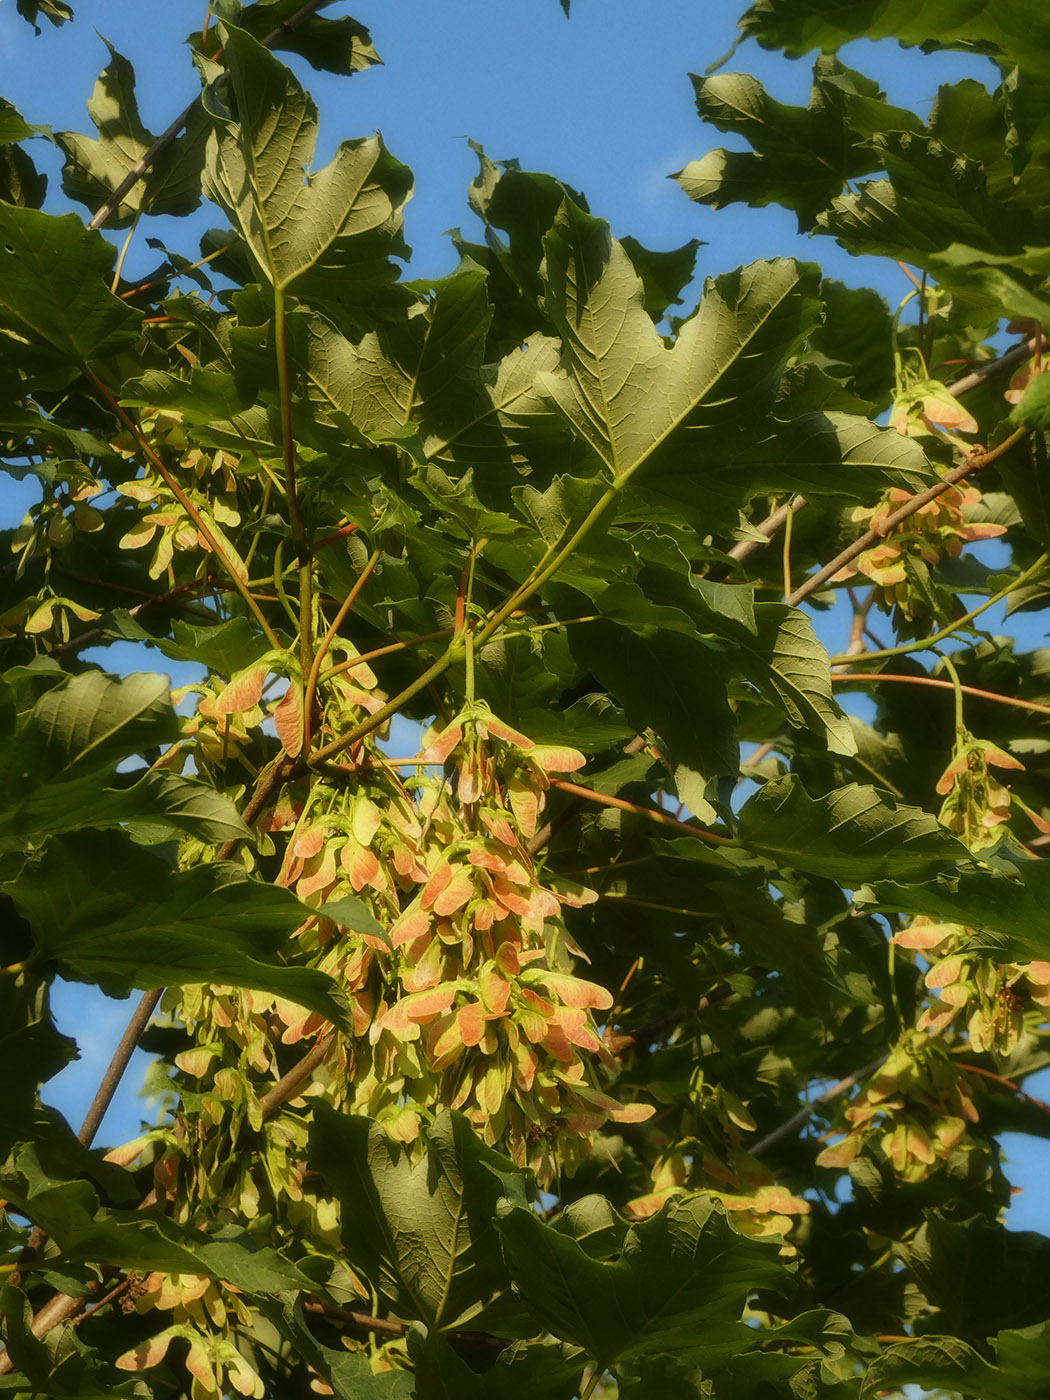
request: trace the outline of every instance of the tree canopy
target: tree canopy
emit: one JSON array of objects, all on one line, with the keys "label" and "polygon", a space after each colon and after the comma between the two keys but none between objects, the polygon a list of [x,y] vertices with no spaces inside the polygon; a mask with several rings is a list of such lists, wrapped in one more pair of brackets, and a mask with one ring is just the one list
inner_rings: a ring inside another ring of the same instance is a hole
[{"label": "tree canopy", "polygon": [[[1050,22],[1020,0],[977,8],[941,0],[758,0],[740,19],[742,37],[814,63],[809,105],[784,105],[742,71],[693,77],[699,118],[735,139],[677,173],[683,196],[710,207],[783,205],[804,231],[901,264],[912,286],[900,307],[788,258],[710,276],[692,305],[695,245],[659,251],[622,239],[558,177],[492,161],[481,147],[455,272],[413,280],[402,224],[413,175],[376,136],[352,136],[315,169],[318,111],[282,53],[347,77],[380,59],[364,26],[315,2],[214,0],[190,45],[201,94],[159,139],[139,117],[132,64],[114,46],[87,108],[95,133],[51,132],[0,101],[0,463],[41,490],[0,563],[0,1283],[0,1395],[157,1398],[337,1396],[344,1400],[854,1400],[927,1391],[995,1400],[1042,1400],[1050,1386],[1050,1240],[1006,1229],[1002,1132],[1048,1136],[1050,1109],[1022,1088],[1045,1065],[1050,983],[1050,652],[988,629],[1038,617],[1050,597],[1045,327],[1050,321]],[[121,1046],[82,1124],[41,1102],[40,1090],[77,1052],[48,1009],[56,976],[134,998]],[[942,85],[925,117],[895,105],[836,50],[864,35],[988,56],[1000,80]],[[135,1044],[153,1053],[162,1112],[132,1143],[95,1141]],[[189,216],[204,202],[216,223],[197,246],[169,247],[150,232],[156,216]],[[52,212],[32,153],[41,140],[63,151],[62,192],[85,212]],[[47,27],[74,20],[65,0],[16,0],[46,59]],[[127,675],[83,656],[131,640],[158,668]],[[149,276],[124,275],[130,239],[157,250]],[[163,668],[195,662],[204,678],[173,695]],[[829,605],[845,597],[851,619],[829,655]],[[864,722],[840,708],[844,693],[871,697]]]}]

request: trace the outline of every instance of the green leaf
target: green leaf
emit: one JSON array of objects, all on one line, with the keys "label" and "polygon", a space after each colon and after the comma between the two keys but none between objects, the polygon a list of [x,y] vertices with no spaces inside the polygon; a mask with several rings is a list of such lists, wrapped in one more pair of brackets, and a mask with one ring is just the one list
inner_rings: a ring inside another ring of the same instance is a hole
[{"label": "green leaf", "polygon": [[972,1347],[954,1336],[932,1335],[892,1346],[867,1369],[862,1394],[865,1399],[909,1384],[940,1389],[979,1400],[1044,1400],[1050,1381],[1050,1325],[1045,1324],[1018,1331],[1000,1332],[996,1344],[998,1366],[991,1364]]},{"label": "green leaf", "polygon": [[[1045,547],[1050,547],[1050,473],[1045,426],[1050,426],[1050,375],[1038,375],[1028,386],[1020,403],[1015,406],[1010,416],[1011,421],[1028,421],[1036,430],[1015,447],[1001,460],[998,468],[1001,480],[1012,498],[1027,531]],[[1030,413],[1034,422],[1021,415]],[[1046,417],[1046,425],[1037,421]]]},{"label": "green leaf", "polygon": [[250,835],[230,800],[204,784],[162,771],[147,771],[131,786],[121,787],[115,771],[118,763],[175,740],[179,732],[165,676],[142,673],[118,681],[93,671],[71,678],[44,693],[10,736],[0,757],[0,846],[17,849],[50,833],[94,827],[113,827],[142,818],[217,843]]},{"label": "green leaf", "polygon": [[259,1310],[291,1345],[296,1355],[306,1361],[332,1388],[338,1400],[414,1400],[413,1377],[406,1371],[392,1370],[377,1374],[373,1372],[366,1356],[322,1345],[306,1325],[299,1295],[287,1293],[277,1297],[259,1299]]},{"label": "green leaf", "polygon": [[685,1356],[719,1346],[737,1328],[749,1291],[757,1287],[781,1288],[789,1275],[777,1258],[778,1242],[741,1236],[730,1225],[722,1208],[707,1197],[672,1201],[660,1215],[627,1229],[618,1258],[602,1261],[592,1258],[579,1242],[544,1224],[533,1212],[503,1203],[498,1210],[498,1227],[515,1286],[538,1321],[554,1335],[583,1346],[604,1366],[622,1357],[672,1353]]},{"label": "green leaf", "polygon": [[[1014,876],[988,870],[962,874],[955,880],[919,886],[884,882],[875,886],[878,903],[906,912],[919,913],[972,927],[974,931],[974,949],[1005,962],[1050,959],[1050,866],[1034,862],[1019,866]],[[895,867],[890,874],[900,874]]]},{"label": "green leaf", "polygon": [[307,176],[317,137],[317,110],[289,70],[249,35],[225,25],[224,61],[229,65],[237,118],[223,108],[215,90],[205,105],[222,126],[209,138],[204,183],[205,193],[225,210],[245,239],[258,266],[275,287],[284,288],[319,263],[338,237],[369,233],[387,226],[404,196],[401,167],[391,170],[379,137],[341,142],[333,161],[321,171]]},{"label": "green leaf", "polygon": [[75,214],[54,216],[31,209],[0,204],[0,342],[4,331],[29,340],[35,346],[80,364],[128,347],[137,340],[141,315],[108,290],[116,249],[97,232],[88,232]]},{"label": "green leaf", "polygon": [[705,79],[692,75],[700,120],[749,140],[754,153],[717,150],[686,166],[675,178],[692,200],[718,209],[739,201],[758,208],[775,202],[797,212],[800,231],[806,231],[847,182],[878,169],[878,161],[867,142],[874,130],[920,130],[922,125],[913,113],[887,104],[876,83],[843,66],[832,54],[818,56],[808,107],[789,106],[773,100],[755,79],[745,74],[719,74]]},{"label": "green leaf", "polygon": [[40,128],[31,125],[24,120],[13,104],[0,97],[0,145],[21,142],[37,134]]},{"label": "green leaf", "polygon": [[380,1124],[338,1114],[319,1104],[311,1124],[310,1159],[343,1205],[340,1231],[348,1262],[401,1318],[423,1321],[429,1329],[491,1328],[514,1335],[521,1322],[521,1309],[512,1295],[493,1220],[497,1200],[506,1193],[499,1174],[513,1174],[525,1184],[528,1175],[482,1144],[464,1118],[445,1110],[422,1135],[427,1155],[413,1163],[400,1143],[392,1142]]},{"label": "green leaf", "polygon": [[65,1262],[99,1263],[146,1273],[153,1269],[175,1273],[197,1273],[224,1281],[250,1296],[312,1287],[312,1282],[297,1266],[270,1248],[260,1248],[246,1231],[229,1225],[210,1235],[176,1224],[157,1211],[140,1209],[112,1210],[101,1206],[96,1192],[88,1181],[55,1181],[42,1171],[32,1151],[17,1151],[11,1169],[4,1174],[3,1185],[6,1198],[55,1241]]},{"label": "green leaf", "polygon": [[346,414],[358,430],[369,432],[395,432],[424,413],[431,433],[444,439],[455,433],[476,403],[475,379],[481,367],[486,332],[491,318],[484,273],[474,268],[458,271],[437,283],[424,308],[399,328],[367,334],[356,347],[320,317],[310,318],[305,363],[309,396],[316,402]]},{"label": "green leaf", "polygon": [[817,320],[815,270],[790,262],[758,263],[739,274],[707,284],[698,312],[680,330],[673,349],[667,349],[645,310],[643,286],[623,248],[610,237],[608,227],[566,199],[545,242],[546,309],[563,339],[562,370],[545,377],[544,385],[574,431],[603,459],[615,483],[624,484],[699,405],[717,399],[722,407],[744,389],[738,378],[745,377],[750,400],[759,402],[774,387],[787,358]]},{"label": "green leaf", "polygon": [[1037,242],[1034,223],[1027,211],[1008,209],[989,193],[985,172],[978,163],[956,154],[925,135],[891,132],[874,137],[872,142],[890,179],[865,183],[857,192],[838,197],[819,221],[820,228],[835,235],[850,252],[902,257],[921,266],[952,243],[964,243],[980,251],[995,254],[1020,252],[1025,245]]},{"label": "green leaf", "polygon": [[827,279],[821,284],[821,296],[825,309],[825,320],[810,336],[810,348],[823,357],[824,368],[830,373],[845,376],[861,397],[882,404],[887,403],[894,383],[893,364],[892,320],[886,299],[871,289],[849,287],[837,280]]},{"label": "green leaf", "polygon": [[[77,1055],[75,1042],[57,1031],[50,1013],[46,984],[23,970],[0,978],[0,1100],[5,1105],[0,1127],[0,1163],[4,1160],[12,1145],[19,1140],[38,1135],[45,1137],[38,1119],[37,1090]],[[5,950],[4,963],[17,961]],[[0,914],[6,917],[9,911],[0,905]]]},{"label": "green leaf", "polygon": [[671,305],[681,305],[683,291],[693,278],[697,253],[701,245],[699,240],[694,239],[676,249],[664,252],[648,249],[628,234],[620,243],[642,281],[643,289],[643,304],[647,313],[653,321],[658,323],[667,315]]},{"label": "green leaf", "polygon": [[857,751],[849,719],[833,699],[828,669],[828,655],[818,640],[809,617],[800,610],[775,603],[762,603],[754,607],[758,634],[753,647],[745,631],[741,636],[741,670],[768,694],[775,697],[793,727],[809,729],[823,740],[831,752],[849,756]]},{"label": "green leaf", "polygon": [[[582,1350],[548,1342],[515,1342],[502,1348],[493,1366],[479,1374],[442,1339],[433,1342],[418,1326],[409,1332],[409,1354],[414,1364],[415,1400],[505,1400],[509,1396],[527,1396],[529,1400],[575,1400],[588,1359]],[[478,1351],[485,1344],[479,1340]]]},{"label": "green leaf", "polygon": [[[65,195],[84,204],[93,212],[108,200],[111,193],[139,163],[156,139],[144,126],[139,115],[135,91],[135,76],[131,63],[105,40],[111,60],[99,76],[86,108],[99,134],[96,140],[71,131],[55,133],[55,140],[66,156],[62,182]],[[198,107],[188,118],[186,131],[160,152],[140,179],[131,187],[107,222],[114,227],[126,226],[140,213],[176,215],[190,214],[200,203],[200,184],[207,125]]]},{"label": "green leaf", "polygon": [[[223,17],[261,42],[277,30],[277,37],[271,41],[269,48],[299,54],[316,70],[348,76],[381,62],[372,44],[368,30],[349,16],[333,19],[315,13],[302,17],[302,4],[297,0],[258,0],[242,8],[239,4],[223,6]],[[190,37],[194,43],[199,43],[199,33]],[[293,16],[298,18],[294,25],[287,23]]]},{"label": "green leaf", "polygon": [[918,1284],[928,1304],[937,1309],[937,1326],[978,1343],[1004,1326],[1032,1325],[1045,1319],[1046,1302],[1041,1286],[1050,1265],[1050,1241],[1038,1233],[1009,1231],[1004,1225],[978,1216],[963,1220],[949,1218],[938,1211],[930,1211],[912,1239],[898,1246],[895,1252],[903,1259]]},{"label": "green leaf", "polygon": [[16,0],[16,11],[33,26],[38,36],[41,31],[35,22],[41,13],[56,27],[73,18],[73,9],[62,0]]},{"label": "green leaf", "polygon": [[570,629],[570,643],[574,657],[613,693],[638,733],[650,727],[663,738],[673,761],[697,770],[707,777],[736,773],[739,763],[735,718],[726,696],[724,658],[697,638],[660,628],[643,637],[619,625],[602,620]]},{"label": "green leaf", "polygon": [[811,798],[794,774],[767,783],[740,809],[739,838],[742,846],[797,870],[838,880],[853,889],[869,880],[908,873],[908,878],[922,880],[969,858],[966,850],[934,817],[918,808],[899,805],[872,787],[850,784],[819,798]]},{"label": "green leaf", "polygon": [[847,5],[828,5],[822,0],[758,0],[741,19],[740,27],[746,37],[754,37],[765,47],[782,49],[793,58],[815,49],[832,51],[855,39],[897,38],[902,44],[954,48],[1001,58],[1007,68],[1017,64],[1036,72],[1047,72],[1050,67],[1050,15],[1025,4],[957,4],[955,0],[853,0]]},{"label": "green leaf", "polygon": [[43,204],[47,186],[47,178],[38,172],[27,152],[17,145],[0,145],[0,201],[17,206],[38,209]]},{"label": "green leaf", "polygon": [[1026,387],[1020,400],[1008,415],[1011,422],[1031,428],[1046,430],[1050,425],[1050,375],[1040,374],[1032,379]]},{"label": "green leaf", "polygon": [[243,870],[225,861],[176,873],[117,832],[85,832],[50,840],[43,852],[30,860],[18,876],[3,886],[32,927],[38,960],[58,962],[66,977],[99,983],[120,992],[199,982],[216,983],[268,991],[315,1011],[336,1024],[348,1025],[346,1001],[334,982],[320,971],[289,966],[278,959],[291,933],[311,913],[286,889],[248,878]]}]

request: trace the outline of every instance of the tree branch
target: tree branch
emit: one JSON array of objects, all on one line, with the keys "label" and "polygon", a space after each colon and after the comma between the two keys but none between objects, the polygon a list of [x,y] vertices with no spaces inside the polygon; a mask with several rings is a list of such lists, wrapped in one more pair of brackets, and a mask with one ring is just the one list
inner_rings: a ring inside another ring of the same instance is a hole
[{"label": "tree branch", "polygon": [[[997,359],[960,378],[946,388],[951,397],[960,397],[996,375],[1014,367],[1029,358],[1038,349],[1038,339],[1033,337],[1013,347]],[[785,523],[789,509],[795,514],[809,504],[803,496],[795,496],[789,504],[781,506],[753,528],[766,536],[764,541],[749,540],[741,541],[727,552],[730,556],[739,562],[767,544]]]},{"label": "tree branch", "polygon": [[[179,136],[201,98],[196,96],[153,143],[111,193],[106,202],[97,210],[87,225],[88,230],[99,229],[119,206],[125,196],[144,176],[157,159]],[[268,34],[262,41],[263,47],[270,48],[281,38],[292,31],[324,5],[329,0],[309,0],[302,7]],[[224,73],[217,81],[218,86],[225,86],[229,75]]]},{"label": "tree branch", "polygon": [[856,557],[881,541],[901,523],[963,479],[996,463],[1027,435],[1028,429],[1022,426],[994,448],[986,452],[971,452],[961,466],[947,473],[940,481],[913,497],[884,520],[878,528],[869,529],[831,561],[811,576],[784,601],[790,606],[796,606],[805,598],[816,591]]},{"label": "tree branch", "polygon": [[798,1131],[820,1107],[831,1102],[877,1070],[888,1057],[883,1054],[854,1073],[838,1081],[818,1096],[787,1120],[749,1148],[750,1155],[757,1158],[769,1149],[785,1139],[794,1136]]},{"label": "tree branch", "polygon": [[[899,683],[954,690],[954,683],[927,676],[908,676],[895,674],[875,673],[836,672],[831,675],[832,683],[858,682],[862,684]],[[1050,706],[1022,700],[961,683],[959,688],[964,694],[1021,709],[1029,712],[1050,715]]]}]

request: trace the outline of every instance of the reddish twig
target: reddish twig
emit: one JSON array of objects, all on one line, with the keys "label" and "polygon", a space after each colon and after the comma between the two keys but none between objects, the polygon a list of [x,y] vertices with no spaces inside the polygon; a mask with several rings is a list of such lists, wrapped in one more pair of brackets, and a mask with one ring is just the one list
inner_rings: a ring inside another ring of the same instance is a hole
[{"label": "reddish twig", "polygon": [[599,793],[591,789],[559,779],[550,779],[550,785],[585,801],[589,801],[639,815],[653,821],[671,826],[682,832],[688,833],[717,844],[732,844],[732,838],[710,832],[689,822],[685,822],[669,814],[609,795]]},{"label": "reddish twig", "polygon": [[961,466],[950,471],[935,484],[912,497],[876,527],[869,529],[831,561],[811,576],[785,600],[789,606],[796,606],[805,598],[816,591],[855,558],[881,541],[906,519],[968,476],[992,466],[1027,435],[1028,429],[1022,426],[993,449],[986,452],[971,452]]},{"label": "reddish twig", "polygon": [[[954,690],[954,683],[927,676],[911,676],[883,673],[832,672],[830,680],[834,683],[857,682],[862,684],[899,683]],[[1032,712],[1050,715],[1050,706],[1022,700],[961,683],[959,688],[964,694]]]},{"label": "reddish twig", "polygon": [[1019,1086],[1010,1080],[993,1072],[975,1065],[959,1063],[958,1067],[964,1071],[983,1077],[1011,1091],[1044,1113],[1050,1114],[1050,1104],[1029,1094]]}]

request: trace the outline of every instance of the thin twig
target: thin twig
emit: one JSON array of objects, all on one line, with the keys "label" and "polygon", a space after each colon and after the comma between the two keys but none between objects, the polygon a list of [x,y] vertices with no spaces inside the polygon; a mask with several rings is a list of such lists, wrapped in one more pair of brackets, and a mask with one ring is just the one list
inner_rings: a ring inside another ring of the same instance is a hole
[{"label": "thin twig", "polygon": [[271,1088],[258,1102],[264,1119],[272,1115],[280,1105],[293,1096],[298,1088],[324,1060],[332,1048],[332,1036],[328,1035],[318,1042],[280,1079]]},{"label": "thin twig", "polygon": [[633,813],[662,824],[670,825],[678,830],[717,844],[733,844],[732,838],[708,831],[691,823],[683,821],[669,814],[615,797],[597,792],[591,789],[559,779],[550,779],[550,785],[581,799]]},{"label": "thin twig", "polygon": [[761,540],[749,539],[740,541],[727,551],[728,555],[737,561],[741,561],[760,548],[764,547],[785,523],[790,513],[795,514],[804,508],[808,503],[802,496],[798,495],[792,498],[790,502],[779,507],[761,522],[752,528],[766,537]]},{"label": "thin twig", "polygon": [[[991,361],[947,386],[947,394],[957,398],[977,387],[988,379],[1023,362],[1036,352],[1039,340],[1034,337],[1013,347],[996,360]],[[807,505],[805,498],[796,495],[788,505],[781,506],[753,528],[767,537],[763,540],[751,539],[739,542],[728,551],[729,556],[736,560],[741,561],[760,548],[764,547],[786,522],[789,508],[795,514]]]},{"label": "thin twig", "polygon": [[80,1128],[77,1137],[85,1147],[90,1147],[106,1112],[109,1107],[144,1030],[161,999],[163,988],[148,991],[143,995],[130,1019]]},{"label": "thin twig", "polygon": [[403,1324],[387,1319],[383,1319],[361,1312],[324,1303],[304,1301],[302,1305],[304,1312],[324,1317],[363,1329],[378,1334],[399,1338],[406,1335],[407,1329]]},{"label": "thin twig", "polygon": [[381,556],[378,546],[373,552],[339,608],[331,625],[315,651],[304,692],[303,752],[308,752],[311,740],[311,716],[321,665],[340,627],[354,605],[364,585],[376,566]]},{"label": "thin twig", "polygon": [[1011,1091],[1044,1113],[1050,1114],[1050,1104],[1029,1094],[1019,1086],[1010,1080],[993,1072],[972,1064],[958,1064],[959,1069],[983,1077]]},{"label": "thin twig", "polygon": [[[835,683],[858,682],[862,684],[899,683],[954,690],[954,683],[927,676],[911,676],[881,673],[834,672],[830,680]],[[1029,712],[1050,715],[1050,706],[1022,700],[961,683],[959,689],[965,694],[1025,710]]]},{"label": "thin twig", "polygon": [[[108,199],[96,212],[88,223],[87,228],[92,231],[102,226],[119,206],[127,194],[144,176],[157,159],[180,135],[201,98],[198,94],[153,143],[111,193]],[[325,4],[328,0],[309,0],[302,7],[268,34],[262,41],[263,47],[270,48],[283,36],[291,31]],[[225,86],[229,75],[225,73],[217,79],[216,86]]]},{"label": "thin twig", "polygon": [[850,1075],[840,1080],[811,1101],[778,1127],[773,1130],[748,1149],[751,1156],[757,1158],[773,1146],[787,1138],[794,1136],[818,1109],[848,1091],[879,1068],[888,1056],[884,1054]]},{"label": "thin twig", "polygon": [[1028,434],[1028,428],[1020,427],[1000,444],[986,452],[971,452],[963,464],[949,472],[935,484],[912,497],[876,527],[869,529],[831,561],[806,580],[786,601],[789,606],[796,606],[804,599],[821,587],[855,558],[884,539],[898,525],[963,479],[995,464]]}]

